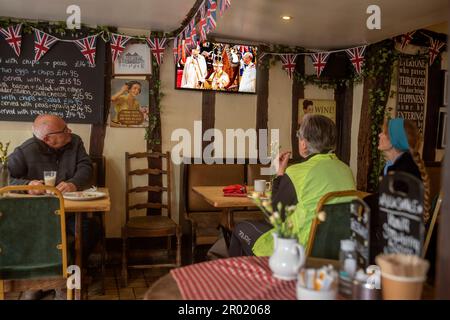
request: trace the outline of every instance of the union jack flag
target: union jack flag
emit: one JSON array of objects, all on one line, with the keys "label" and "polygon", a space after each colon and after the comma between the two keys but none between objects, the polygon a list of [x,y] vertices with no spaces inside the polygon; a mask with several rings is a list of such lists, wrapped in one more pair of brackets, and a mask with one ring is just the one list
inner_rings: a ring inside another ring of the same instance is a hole
[{"label": "union jack flag", "polygon": [[361,74],[363,64],[365,59],[364,56],[366,46],[359,46],[361,47],[357,47],[345,50],[350,59],[351,62],[355,69],[358,74]]},{"label": "union jack flag", "polygon": [[316,71],[317,77],[320,77],[321,74],[326,65],[328,58],[330,53],[326,52],[323,52],[319,53],[313,53],[310,55],[313,61],[314,69],[315,67]]},{"label": "union jack flag", "polygon": [[412,31],[402,35],[401,38],[401,49],[403,49],[409,44],[412,39],[412,37],[416,31]]},{"label": "union jack flag", "polygon": [[92,36],[90,36],[77,40],[74,41],[75,43],[79,48],[81,52],[88,61],[91,66],[95,66],[96,45],[97,34]]},{"label": "union jack flag", "polygon": [[192,46],[192,41],[190,37],[190,35],[189,24],[184,30],[185,46],[189,51],[191,44]]},{"label": "union jack flag", "polygon": [[191,43],[196,43],[197,31],[196,32],[195,21],[195,17],[191,20],[190,25],[191,32],[190,35]]},{"label": "union jack flag", "polygon": [[39,61],[42,56],[47,53],[50,49],[58,40],[59,39],[48,34],[37,29],[34,29],[35,37],[35,43],[34,48],[35,52],[34,61]]},{"label": "union jack flag", "polygon": [[173,41],[173,47],[172,52],[173,50],[174,63],[176,64],[178,60],[178,37],[175,37]]},{"label": "union jack flag", "polygon": [[216,13],[217,5],[216,0],[208,0],[207,22],[208,33],[213,31],[216,27]]},{"label": "union jack flag", "polygon": [[220,16],[222,16],[225,10],[229,8],[231,5],[231,1],[229,0],[221,0],[220,7]]},{"label": "union jack flag", "polygon": [[110,33],[110,44],[112,56],[112,62],[115,62],[116,60],[125,49],[126,47],[126,43],[132,38],[130,37],[114,33]]},{"label": "union jack flag", "polygon": [[0,32],[4,37],[6,41],[11,47],[14,51],[15,53],[18,57],[20,56],[21,48],[21,32],[22,24],[18,24],[14,26],[10,26],[6,28],[0,28]]},{"label": "union jack flag", "polygon": [[207,37],[206,35],[207,21],[205,13],[205,8],[203,5],[200,10],[201,10],[199,23],[200,37],[201,41],[205,41]]},{"label": "union jack flag", "polygon": [[155,57],[158,65],[162,65],[161,64],[163,60],[163,56],[167,39],[165,38],[154,38],[152,39],[148,37],[147,36],[146,40],[151,49],[151,51]]},{"label": "union jack flag", "polygon": [[295,70],[296,65],[295,62],[295,60],[297,55],[295,54],[282,54],[284,55],[280,55],[281,61],[282,59],[282,67],[287,73],[291,80]]},{"label": "union jack flag", "polygon": [[429,62],[430,66],[431,66],[437,57],[439,55],[440,51],[445,44],[445,43],[438,40],[430,39],[429,54]]}]

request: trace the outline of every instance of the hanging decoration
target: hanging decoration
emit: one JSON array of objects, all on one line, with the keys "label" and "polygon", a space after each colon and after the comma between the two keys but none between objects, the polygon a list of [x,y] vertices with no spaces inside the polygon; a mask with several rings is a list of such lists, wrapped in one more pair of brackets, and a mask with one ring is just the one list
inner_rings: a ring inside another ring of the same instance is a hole
[{"label": "hanging decoration", "polygon": [[440,50],[444,47],[445,43],[438,40],[430,39],[429,54],[429,65],[431,66],[434,62],[437,56],[440,54]]},{"label": "hanging decoration", "polygon": [[416,31],[412,31],[402,35],[401,38],[401,48],[402,50],[411,42],[412,38],[412,37]]},{"label": "hanging decoration", "polygon": [[95,67],[96,44],[96,40],[98,35],[92,35],[94,36],[90,36],[77,40],[74,41],[77,46],[80,50],[81,52],[88,61],[90,65],[90,66]]},{"label": "hanging decoration", "polygon": [[34,48],[35,52],[34,61],[39,61],[42,57],[43,55],[47,53],[50,49],[59,39],[44,32],[37,29],[34,29],[35,37],[35,43]]},{"label": "hanging decoration", "polygon": [[231,4],[230,0],[218,0],[221,1],[219,8],[220,8],[220,16],[222,16],[225,10],[227,10],[231,5]]},{"label": "hanging decoration", "polygon": [[350,59],[350,61],[354,67],[358,75],[360,75],[362,71],[362,67],[364,63],[364,55],[366,47],[367,46],[362,46],[354,48],[348,49],[347,48],[346,52]]},{"label": "hanging decoration", "polygon": [[321,52],[317,53],[314,53],[310,54],[310,56],[313,61],[314,69],[315,67],[316,71],[317,78],[319,78],[322,72],[325,67],[328,60],[328,58],[330,54],[330,52]]},{"label": "hanging decoration", "polygon": [[162,65],[161,64],[163,60],[163,56],[166,45],[167,39],[165,38],[155,38],[151,39],[148,36],[146,40],[151,49],[151,51],[155,57],[158,65]]},{"label": "hanging decoration", "polygon": [[217,5],[216,0],[207,0],[208,2],[207,21],[208,33],[212,32],[216,27],[216,11]]},{"label": "hanging decoration", "polygon": [[196,27],[195,26],[195,22],[194,18],[193,18],[190,23],[190,28],[191,32],[190,35],[191,43],[194,44],[196,43],[197,33]]},{"label": "hanging decoration", "polygon": [[11,47],[14,51],[18,58],[20,56],[21,46],[21,42],[22,38],[21,36],[22,24],[15,24],[17,25],[6,27],[8,28],[0,28],[0,32],[4,37],[6,41]]},{"label": "hanging decoration", "polygon": [[110,44],[112,56],[112,62],[114,63],[116,60],[125,49],[127,43],[131,38],[131,37],[114,33],[110,33]]},{"label": "hanging decoration", "polygon": [[294,73],[296,64],[295,65],[296,54],[281,54],[280,57],[282,61],[282,67],[287,73],[291,80]]},{"label": "hanging decoration", "polygon": [[202,42],[207,40],[207,21],[205,12],[205,8],[203,5],[200,9],[200,19],[198,24],[199,24],[200,35],[200,39]]},{"label": "hanging decoration", "polygon": [[172,53],[173,51],[174,64],[176,64],[178,60],[178,37],[174,37],[173,42],[173,46]]}]

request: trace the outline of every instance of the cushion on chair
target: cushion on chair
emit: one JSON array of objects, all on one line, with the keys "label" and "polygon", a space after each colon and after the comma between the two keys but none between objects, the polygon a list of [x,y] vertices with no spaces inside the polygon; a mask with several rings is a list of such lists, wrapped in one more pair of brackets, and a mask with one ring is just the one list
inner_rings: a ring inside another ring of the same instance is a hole
[{"label": "cushion on chair", "polygon": [[346,203],[328,204],[323,207],[323,209],[326,213],[326,220],[318,224],[314,240],[312,247],[311,256],[314,257],[329,259],[339,259],[340,244],[340,240],[349,239],[351,235],[350,224],[350,202],[344,202]]},{"label": "cushion on chair", "polygon": [[0,197],[0,279],[24,279],[62,275],[62,250],[56,247],[62,243],[61,234],[60,215],[55,214],[55,210],[59,210],[59,200],[55,197],[11,198],[4,197]]}]

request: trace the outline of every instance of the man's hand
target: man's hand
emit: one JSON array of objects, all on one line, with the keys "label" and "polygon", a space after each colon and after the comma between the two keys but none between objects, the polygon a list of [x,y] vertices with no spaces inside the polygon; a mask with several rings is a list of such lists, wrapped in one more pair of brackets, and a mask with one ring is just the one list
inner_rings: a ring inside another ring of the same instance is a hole
[{"label": "man's hand", "polygon": [[77,187],[72,183],[66,182],[62,181],[64,182],[60,182],[56,187],[61,193],[68,192],[72,192],[77,191]]},{"label": "man's hand", "polygon": [[[44,194],[45,192],[45,190],[29,190],[28,193],[32,195],[37,195]],[[33,180],[29,182],[28,185],[33,186],[40,185],[44,185],[42,180]]]},{"label": "man's hand", "polygon": [[279,167],[277,173],[278,176],[284,175],[284,173],[288,165],[288,163],[291,153],[290,151],[286,151],[281,153],[280,154],[278,159],[279,161]]}]

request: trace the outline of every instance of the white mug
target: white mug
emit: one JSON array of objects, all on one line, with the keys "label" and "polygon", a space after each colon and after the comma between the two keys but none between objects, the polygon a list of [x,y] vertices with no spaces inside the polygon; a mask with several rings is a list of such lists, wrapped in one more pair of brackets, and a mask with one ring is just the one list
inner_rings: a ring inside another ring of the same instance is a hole
[{"label": "white mug", "polygon": [[264,193],[266,189],[266,180],[254,180],[254,191],[257,192]]}]

